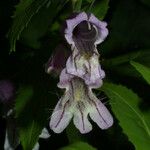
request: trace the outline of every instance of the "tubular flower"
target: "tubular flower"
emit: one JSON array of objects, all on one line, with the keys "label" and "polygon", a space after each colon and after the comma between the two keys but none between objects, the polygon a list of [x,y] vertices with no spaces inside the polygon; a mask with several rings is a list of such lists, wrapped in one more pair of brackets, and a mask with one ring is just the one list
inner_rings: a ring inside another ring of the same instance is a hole
[{"label": "tubular flower", "polygon": [[[72,118],[75,125],[79,130],[82,133],[87,133],[91,131],[92,130],[92,126],[88,119],[89,116],[101,129],[106,129],[110,127],[113,123],[113,120],[111,115],[107,109],[100,100],[96,97],[92,91],[91,87],[86,85],[84,81],[80,78],[66,74],[66,70],[64,69],[61,74],[60,78],[60,82],[58,83],[58,87],[66,89],[64,94],[59,101],[56,106],[51,117],[50,126],[51,128],[54,132],[59,133],[63,131],[68,125]],[[66,80],[62,79],[65,75]]]},{"label": "tubular flower", "polygon": [[65,89],[65,93],[58,102],[52,114],[50,122],[50,127],[54,132],[59,133],[63,131],[68,125],[72,118],[75,125],[81,133],[87,133],[92,130],[92,126],[88,119],[89,117],[102,129],[106,129],[113,125],[113,119],[111,115],[105,106],[95,95],[91,90],[101,87],[103,83],[103,79],[105,76],[105,72],[101,68],[99,61],[99,54],[97,50],[97,44],[101,43],[108,35],[108,31],[106,27],[106,23],[98,20],[93,14],[87,14],[83,12],[77,15],[73,18],[66,21],[67,26],[64,33],[67,41],[71,46],[72,52],[66,63],[65,67],[62,71],[60,75],[60,80],[58,84],[59,88]]},{"label": "tubular flower", "polygon": [[67,28],[66,26],[65,33],[65,37],[67,41],[71,46],[72,50],[72,54],[71,55],[67,61],[66,65],[67,71],[67,73],[77,76],[83,79],[87,85],[92,85],[96,83],[97,83],[97,87],[100,87],[102,84],[102,80],[105,76],[105,74],[101,67],[99,63],[99,54],[96,48],[97,44],[101,43],[107,36],[108,35],[108,31],[106,27],[107,23],[103,22],[99,20],[92,14],[86,14],[85,12],[81,12],[83,13],[80,13],[75,17],[71,19],[66,20]]},{"label": "tubular flower", "polygon": [[0,80],[0,101],[4,103],[8,103],[12,101],[15,94],[15,88],[12,82],[8,80]]},{"label": "tubular flower", "polygon": [[99,44],[104,41],[108,34],[108,29],[106,28],[107,24],[106,22],[98,20],[93,14],[88,14],[84,12],[83,12],[81,13],[80,13],[75,17],[71,19],[66,20],[67,27],[64,32],[65,36],[66,39],[68,43],[72,45],[72,47],[76,46],[79,49],[86,50],[94,50],[94,47],[98,44]]},{"label": "tubular flower", "polygon": [[72,54],[68,59],[66,65],[66,67],[67,73],[81,78],[85,81],[86,84],[92,86],[93,84],[93,88],[97,88],[101,86],[102,86],[102,80],[105,76],[105,72],[101,69],[101,67],[99,63],[99,54],[97,53],[93,53],[92,56],[88,57],[85,56],[87,55],[81,55],[78,50],[79,49],[75,49],[72,53]]},{"label": "tubular flower", "polygon": [[66,49],[68,48],[62,43],[63,44],[59,44],[55,49],[55,52],[52,54],[48,61],[45,65],[45,70],[48,74],[52,74],[53,73],[55,75],[59,75],[61,71],[62,71],[66,64],[66,62],[70,54],[70,51]]}]

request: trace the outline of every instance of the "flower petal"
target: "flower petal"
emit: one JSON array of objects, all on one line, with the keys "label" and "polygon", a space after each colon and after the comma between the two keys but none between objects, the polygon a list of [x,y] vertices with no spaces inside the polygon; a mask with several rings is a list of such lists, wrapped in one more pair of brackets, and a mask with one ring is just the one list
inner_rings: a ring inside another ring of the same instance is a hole
[{"label": "flower petal", "polygon": [[56,106],[53,113],[52,114],[50,122],[50,128],[56,133],[61,133],[68,125],[73,115],[71,112],[67,111],[68,100],[67,102],[64,102],[66,103],[62,105],[61,102],[63,100],[59,100],[59,101]]},{"label": "flower petal", "polygon": [[105,76],[105,74],[103,70],[102,70],[100,65],[99,62],[98,56],[97,54],[93,54],[93,55],[89,60],[89,69],[90,69],[88,74],[86,76],[87,79],[85,81],[87,85],[91,85],[91,87],[93,87],[97,88],[103,85],[101,84],[103,83],[102,80]]},{"label": "flower petal", "polygon": [[105,37],[106,38],[108,34],[108,29],[106,28],[107,24],[106,22],[98,20],[93,14],[91,14],[89,20],[91,23],[95,24],[99,32],[99,36],[96,42],[94,43],[97,44],[98,44],[104,41]]},{"label": "flower petal", "polygon": [[32,150],[39,150],[40,146],[38,142],[34,145],[34,146]]},{"label": "flower petal", "polygon": [[56,85],[60,88],[69,88],[70,81],[73,77],[73,76],[67,73],[66,69],[63,69],[60,75],[60,80],[58,84]]},{"label": "flower petal", "polygon": [[84,110],[83,113],[80,109],[78,110],[74,113],[74,117],[73,120],[74,124],[76,127],[77,128],[78,128],[81,133],[84,134],[90,132],[92,130],[92,126],[88,119],[88,115]]},{"label": "flower petal", "polygon": [[70,19],[66,20],[67,28],[65,30],[65,37],[68,43],[68,44],[72,44],[74,46],[75,44],[73,38],[73,31],[76,26],[80,23],[84,21],[88,21],[93,24],[94,24],[99,33],[99,35],[95,43],[95,45],[96,45],[104,41],[105,37],[106,38],[108,34],[108,29],[106,28],[107,24],[108,23],[98,20],[93,14],[89,14],[91,15],[84,13],[86,12],[81,12],[83,13],[80,13],[75,17],[72,19]]},{"label": "flower petal", "polygon": [[41,134],[40,133],[39,138],[41,138],[46,139],[50,137],[49,131],[45,128],[43,128]]},{"label": "flower petal", "polygon": [[87,16],[88,15],[84,12],[80,13],[76,16],[76,17],[72,19],[69,19],[65,22],[67,23],[67,28],[65,30],[65,37],[67,41],[69,44],[73,44],[74,46],[74,42],[72,37],[73,31],[75,27],[76,26],[81,22],[88,19]]},{"label": "flower petal", "polygon": [[102,129],[106,129],[112,126],[113,122],[113,118],[109,111],[108,110],[103,103],[94,96],[95,95],[91,93],[90,96],[92,106],[90,112],[89,110],[89,114],[92,120]]},{"label": "flower petal", "polygon": [[86,67],[88,66],[88,62],[86,61],[85,61],[84,57],[79,54],[73,54],[67,61],[66,66],[67,72],[72,75],[77,76],[82,78],[86,73]]},{"label": "flower petal", "polygon": [[77,51],[79,50],[75,49],[72,55],[72,56],[69,57],[67,61],[66,66],[67,73],[68,73],[75,76],[82,78],[85,82],[88,85],[92,88],[97,88],[101,86],[102,86],[102,80],[105,76],[105,74],[101,67],[99,63],[99,55],[94,53],[89,59],[87,59],[79,53]]}]

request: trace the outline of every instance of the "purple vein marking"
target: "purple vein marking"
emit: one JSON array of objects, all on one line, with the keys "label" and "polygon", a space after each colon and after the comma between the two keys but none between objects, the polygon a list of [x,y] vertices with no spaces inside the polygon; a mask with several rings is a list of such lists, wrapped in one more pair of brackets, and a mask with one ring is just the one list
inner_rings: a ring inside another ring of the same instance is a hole
[{"label": "purple vein marking", "polygon": [[83,113],[79,104],[78,103],[79,110],[81,114],[82,122],[83,127],[82,125],[83,129],[84,130],[85,130],[85,126],[84,121]]},{"label": "purple vein marking", "polygon": [[93,105],[94,104],[99,115],[105,123],[108,127],[109,125],[108,124],[101,114],[98,108],[96,103],[92,100]]},{"label": "purple vein marking", "polygon": [[57,127],[61,121],[65,112],[65,109],[69,101],[69,99],[65,104],[63,108],[63,110],[61,114],[60,118],[55,126],[56,129]]}]

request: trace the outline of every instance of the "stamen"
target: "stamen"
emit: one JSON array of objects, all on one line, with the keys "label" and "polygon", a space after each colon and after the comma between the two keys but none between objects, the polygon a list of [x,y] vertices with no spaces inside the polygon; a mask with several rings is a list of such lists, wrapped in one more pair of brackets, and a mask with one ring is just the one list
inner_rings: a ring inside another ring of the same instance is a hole
[{"label": "stamen", "polygon": [[88,30],[91,30],[92,29],[91,25],[89,21],[87,21],[88,26]]},{"label": "stamen", "polygon": [[96,26],[94,24],[93,26],[96,31],[97,37],[98,35],[98,30]]}]

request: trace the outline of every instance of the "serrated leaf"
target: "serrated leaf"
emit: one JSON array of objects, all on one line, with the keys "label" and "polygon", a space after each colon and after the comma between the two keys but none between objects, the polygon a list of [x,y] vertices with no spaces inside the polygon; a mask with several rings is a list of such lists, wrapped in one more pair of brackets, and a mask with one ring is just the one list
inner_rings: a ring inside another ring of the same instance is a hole
[{"label": "serrated leaf", "polygon": [[18,128],[19,129],[20,141],[24,149],[25,150],[27,150],[32,149],[38,140],[40,134],[47,121],[48,116],[47,118],[48,113],[44,110],[48,107],[45,102],[45,98],[48,102],[47,89],[45,88],[41,89],[41,85],[37,84],[32,86],[22,86],[22,87],[18,92],[18,96],[16,99],[15,109]]},{"label": "serrated leaf", "polygon": [[62,150],[95,150],[97,149],[93,147],[87,143],[83,142],[78,142],[74,143],[66,147],[59,149]]},{"label": "serrated leaf", "polygon": [[140,73],[136,70],[130,65],[130,61],[134,61],[138,62],[137,61],[147,66],[148,67],[150,67],[150,53],[149,49],[143,49],[133,52],[125,54],[112,58],[108,59],[104,59],[104,61],[102,61],[102,65],[106,68],[110,70],[114,73],[116,74],[116,73],[120,75],[133,77],[140,78],[141,78],[141,77]]},{"label": "serrated leaf", "polygon": [[119,121],[119,123],[121,126],[124,132],[128,137],[131,142],[133,143],[136,148],[136,150],[149,150],[150,146],[150,116],[150,112],[144,112],[144,113],[139,109],[138,105],[140,101],[139,97],[133,92],[129,89],[121,85],[117,85],[109,83],[105,83],[102,89],[109,98],[112,109],[113,112]]},{"label": "serrated leaf", "polygon": [[[32,149],[37,141],[38,139],[38,137],[41,131],[41,128],[39,124],[35,122],[36,121],[32,119],[29,123],[27,120],[28,123],[25,127],[22,122],[27,122],[26,121],[26,117],[30,118],[30,116],[28,116],[22,115],[23,112],[23,115],[26,108],[26,107],[30,101],[31,100],[32,100],[34,92],[33,88],[30,86],[22,86],[18,92],[18,95],[16,99],[15,108],[16,116],[18,121],[20,140],[22,145],[24,149],[25,150]],[[25,118],[25,121],[24,120]]]},{"label": "serrated leaf", "polygon": [[139,63],[132,61],[130,62],[133,67],[139,72],[146,81],[150,84],[150,68],[147,67]]},{"label": "serrated leaf", "polygon": [[95,4],[93,4],[93,6],[90,11],[91,12],[96,15],[99,19],[103,20],[109,8],[109,0],[101,0],[97,2],[95,0]]},{"label": "serrated leaf", "polygon": [[[57,0],[53,1],[49,1],[51,2],[49,6],[45,8],[46,7],[41,8],[39,12],[36,14],[34,16],[28,24],[27,28],[25,28],[21,34],[20,38],[21,42],[25,44],[25,45],[35,49],[38,49],[41,45],[42,41],[41,40],[44,36],[45,35],[46,35],[48,31],[50,32],[51,37],[52,35],[52,31],[50,31],[48,30],[52,27],[53,24],[54,26],[54,19],[59,13],[68,1],[68,0]],[[60,26],[59,22],[58,25]],[[58,27],[57,30],[58,32]],[[59,20],[58,18],[57,20]]]},{"label": "serrated leaf", "polygon": [[15,51],[15,49],[16,41],[18,40],[21,33],[28,24],[32,17],[38,12],[40,8],[47,4],[50,1],[48,0],[34,0],[30,1],[22,0],[18,6],[16,8],[16,12],[14,14],[14,18],[12,26],[8,34],[8,37],[10,41],[10,52]]}]

